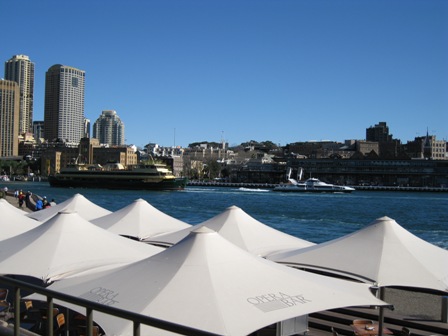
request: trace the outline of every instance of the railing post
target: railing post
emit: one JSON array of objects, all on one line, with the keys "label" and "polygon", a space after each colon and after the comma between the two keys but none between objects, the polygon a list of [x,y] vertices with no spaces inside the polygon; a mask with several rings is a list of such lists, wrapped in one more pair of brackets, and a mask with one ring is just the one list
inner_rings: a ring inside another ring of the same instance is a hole
[{"label": "railing post", "polygon": [[86,308],[86,319],[87,325],[86,324],[87,331],[86,329],[87,335],[88,336],[93,336],[93,310],[90,308]]},{"label": "railing post", "polygon": [[14,335],[20,335],[20,314],[21,316],[20,309],[20,305],[21,297],[20,288],[17,286],[14,287],[15,292],[14,309]]},{"label": "railing post", "polygon": [[448,296],[442,296],[442,299],[441,320],[444,323],[448,323]]},{"label": "railing post", "polygon": [[133,336],[140,336],[140,328],[141,324],[139,322],[135,321],[134,320],[133,327]]},{"label": "railing post", "polygon": [[49,296],[47,296],[47,335],[49,336],[53,336],[53,310],[54,306],[53,302],[53,298]]}]

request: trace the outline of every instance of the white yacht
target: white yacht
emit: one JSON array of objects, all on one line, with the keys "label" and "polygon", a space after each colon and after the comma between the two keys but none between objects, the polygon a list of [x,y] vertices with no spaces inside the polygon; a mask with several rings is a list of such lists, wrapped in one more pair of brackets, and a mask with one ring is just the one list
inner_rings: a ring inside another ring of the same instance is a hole
[{"label": "white yacht", "polygon": [[299,182],[294,179],[288,178],[289,183],[280,184],[274,187],[273,191],[290,192],[321,192],[344,193],[349,193],[355,190],[354,188],[350,187],[330,184],[323,182],[316,178],[310,178],[303,182]]}]

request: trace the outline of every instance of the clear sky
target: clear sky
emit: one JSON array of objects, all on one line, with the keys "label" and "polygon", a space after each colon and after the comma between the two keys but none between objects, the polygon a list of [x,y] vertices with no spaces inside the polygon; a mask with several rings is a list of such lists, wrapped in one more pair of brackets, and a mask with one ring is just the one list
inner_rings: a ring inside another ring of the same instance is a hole
[{"label": "clear sky", "polygon": [[86,70],[85,115],[93,123],[104,110],[115,110],[125,124],[126,143],[141,146],[151,142],[166,146],[186,146],[191,142],[225,140],[233,145],[251,140],[270,141],[282,145],[298,141],[364,139],[366,128],[385,120],[393,136],[405,142],[426,134],[427,129],[439,139],[448,139],[448,0],[276,0],[65,0],[0,1],[2,40],[0,47],[0,61],[4,62],[16,54],[28,55],[36,65],[34,120],[43,120],[45,73],[55,63]]}]

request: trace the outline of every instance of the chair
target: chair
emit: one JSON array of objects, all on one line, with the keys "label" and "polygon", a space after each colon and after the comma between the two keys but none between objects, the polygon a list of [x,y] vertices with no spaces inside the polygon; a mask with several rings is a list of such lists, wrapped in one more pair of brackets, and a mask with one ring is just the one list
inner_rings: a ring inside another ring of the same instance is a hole
[{"label": "chair", "polygon": [[56,315],[56,325],[54,331],[54,335],[62,335],[65,327],[65,317],[63,313],[60,313]]},{"label": "chair", "polygon": [[356,319],[354,320],[353,320],[352,324],[354,325],[358,325],[373,324],[373,321],[372,320],[364,319]]},{"label": "chair", "polygon": [[[87,317],[81,314],[76,314],[73,319],[75,327],[76,333],[77,331],[77,336],[86,336],[87,334]],[[92,329],[92,335],[94,336],[98,336],[103,335],[101,334],[99,326],[93,324]]]},{"label": "chair", "polygon": [[10,307],[10,303],[7,300],[9,290],[4,288],[1,288],[0,291],[0,315],[2,316],[6,316],[6,315],[9,311]]},{"label": "chair", "polygon": [[409,329],[405,327],[402,327],[401,334],[399,335],[404,336],[411,336],[411,333]]},{"label": "chair", "polygon": [[[43,319],[47,319],[47,317],[48,309],[46,308],[40,310],[41,314],[41,318]],[[59,309],[57,308],[53,308],[53,312],[52,316],[55,317],[59,314]]]},{"label": "chair", "polygon": [[0,288],[0,301],[6,301],[9,293],[9,290],[4,288]]},{"label": "chair", "polygon": [[32,301],[28,301],[30,300],[24,302],[25,308],[27,311],[33,309],[33,305]]},{"label": "chair", "polygon": [[0,316],[6,316],[9,311],[10,307],[10,306],[9,302],[5,301],[0,301]]},{"label": "chair", "polygon": [[339,336],[338,332],[333,328],[335,327],[331,327],[332,335],[335,336]]},{"label": "chair", "polygon": [[38,315],[40,318],[40,312],[37,310],[33,309],[33,302],[30,300],[26,300],[28,301],[24,301],[25,311],[21,311],[21,320],[29,319],[31,316],[32,315],[35,320]]}]

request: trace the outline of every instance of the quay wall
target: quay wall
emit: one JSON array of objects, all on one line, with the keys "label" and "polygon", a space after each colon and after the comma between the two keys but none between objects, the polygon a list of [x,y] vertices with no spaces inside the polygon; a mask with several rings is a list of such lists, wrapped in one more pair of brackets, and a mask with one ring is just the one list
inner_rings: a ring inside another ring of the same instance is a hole
[{"label": "quay wall", "polygon": [[[357,190],[366,191],[389,191],[412,192],[448,192],[448,188],[434,187],[417,187],[395,186],[350,186]],[[187,186],[219,187],[246,188],[253,188],[272,189],[279,184],[257,183],[238,183],[226,182],[204,181],[188,181]]]}]

